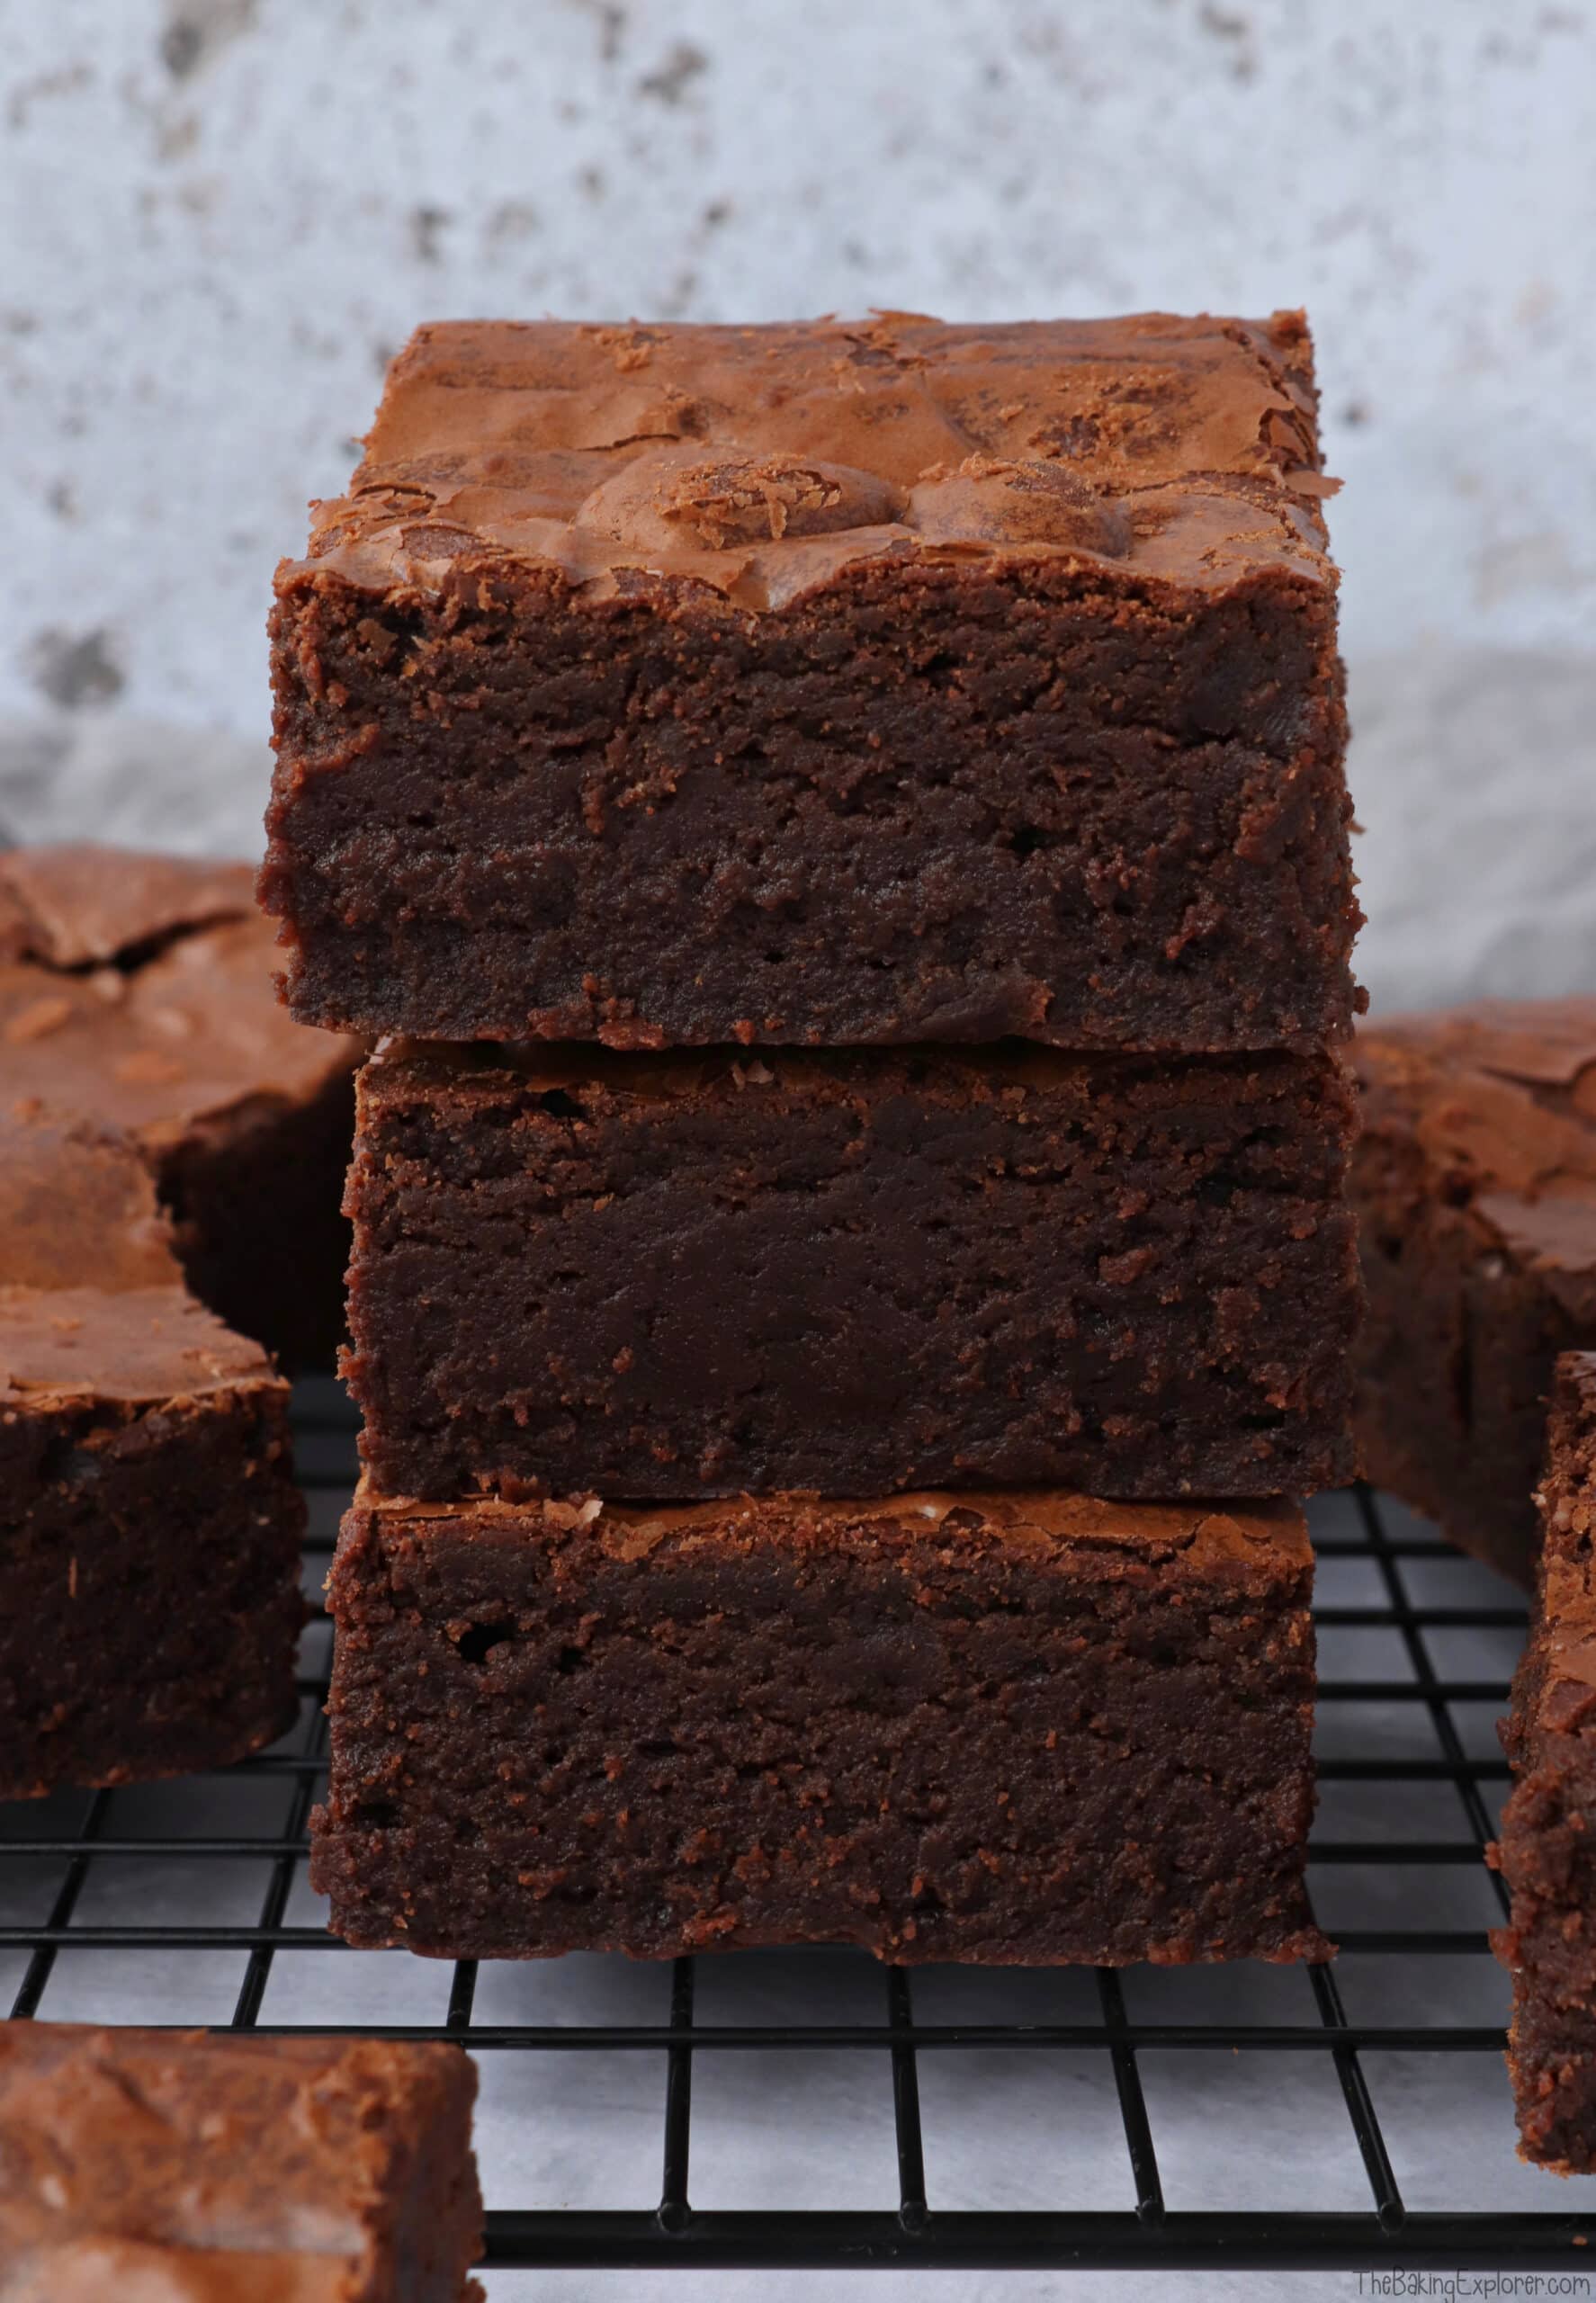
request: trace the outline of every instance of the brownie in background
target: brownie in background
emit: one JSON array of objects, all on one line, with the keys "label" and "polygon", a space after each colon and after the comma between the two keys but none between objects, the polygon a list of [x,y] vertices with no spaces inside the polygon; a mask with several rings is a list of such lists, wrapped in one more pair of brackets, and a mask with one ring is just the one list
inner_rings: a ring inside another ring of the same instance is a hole
[{"label": "brownie in background", "polygon": [[1455,1011],[1385,1018],[1360,1030],[1355,1047],[1364,1127],[1350,1168],[1369,1308],[1357,1345],[1358,1436],[1367,1478],[1439,1523],[1453,1542],[1522,1583],[1530,1582],[1539,1537],[1535,1502],[1553,1368],[1560,1352],[1596,1345],[1596,998],[1532,1003],[1486,1002]]},{"label": "brownie in background", "polygon": [[16,2021],[0,2025],[0,2287],[6,2303],[481,2303],[481,2287],[468,2276],[481,2244],[481,2203],[470,2140],[475,2067],[455,2046],[328,2038],[161,2031]]},{"label": "brownie in background", "polygon": [[1202,1051],[1315,1046],[1346,1037],[1354,1008],[1345,729],[1310,339],[1300,313],[1260,321],[1163,317],[954,327],[907,314],[753,328],[459,322],[421,328],[395,363],[349,494],[317,507],[308,556],[279,569],[273,638],[277,763],[262,897],[283,923],[289,1004],[305,1022],[449,1039],[600,1038],[614,1045],[987,1042],[1010,1034],[1074,1048]]},{"label": "brownie in background", "polygon": [[1502,1733],[1514,1779],[1493,1857],[1512,1895],[1510,1924],[1494,1938],[1495,1949],[1514,1976],[1514,2009],[1508,2053],[1524,2157],[1565,2173],[1596,2170],[1596,1356],[1579,1352],[1557,1362],[1540,1505],[1544,1537],[1532,1635],[1514,1683],[1512,1713]]},{"label": "brownie in background", "polygon": [[651,1958],[760,1944],[852,1942],[887,1960],[1036,1964],[1327,1958],[1305,1902],[1302,1868],[1313,1803],[1311,1549],[1296,1506],[1124,1506],[1062,1492],[924,1492],[864,1503],[772,1495],[646,1511],[587,1501],[390,1503],[362,1488],[345,1520],[328,1586],[336,1627],[330,1791],[314,1823],[312,1877],[347,1940],[444,1957],[544,1957],[581,1948]]},{"label": "brownie in background", "polygon": [[113,1293],[98,1287],[0,1289],[0,1798],[37,1797],[60,1785],[113,1784],[221,1767],[269,1742],[293,1724],[295,1644],[305,1613],[298,1582],[305,1505],[291,1479],[286,1385],[257,1347],[232,1334],[176,1284]]},{"label": "brownie in background", "polygon": [[353,1117],[351,1076],[360,1051],[352,1041],[294,1026],[274,997],[273,931],[256,911],[249,866],[77,846],[0,854],[0,1107],[80,1116],[121,1133],[139,1150],[155,1178],[190,1286],[229,1325],[264,1343],[292,1367],[329,1366],[344,1331],[342,1290],[349,1236],[339,1207]]},{"label": "brownie in background", "polygon": [[365,1418],[363,1459],[381,1493],[434,1498],[572,1492],[659,1501],[800,1487],[858,1497],[919,1485],[1067,1484],[1107,1496],[1301,1494],[1351,1476],[1349,1341],[1359,1304],[1355,1235],[1342,1189],[1354,1104],[1335,1059],[1285,1055],[1188,1060],[1083,1058],[1036,1047],[616,1056],[595,1048],[461,1049],[393,1044],[362,1070],[348,1206],[355,1223],[346,1378]]}]

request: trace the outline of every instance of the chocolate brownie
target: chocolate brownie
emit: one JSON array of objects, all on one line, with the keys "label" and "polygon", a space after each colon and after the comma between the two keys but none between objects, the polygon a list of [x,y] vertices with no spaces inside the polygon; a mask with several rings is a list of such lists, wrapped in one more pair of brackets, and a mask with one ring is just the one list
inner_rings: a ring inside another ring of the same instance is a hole
[{"label": "chocolate brownie", "polygon": [[1356,1051],[1364,1125],[1350,1171],[1369,1306],[1357,1350],[1358,1436],[1368,1477],[1439,1522],[1454,1542],[1522,1582],[1529,1582],[1538,1537],[1534,1503],[1553,1365],[1560,1351],[1596,1345],[1596,999],[1533,1003],[1487,1002],[1455,1011],[1387,1018],[1359,1032]]},{"label": "chocolate brownie", "polygon": [[592,1048],[455,1049],[394,1044],[362,1071],[348,1205],[355,1224],[347,1381],[365,1415],[364,1461],[383,1492],[435,1497],[587,1491],[633,1501],[800,1487],[846,1496],[925,1484],[1074,1483],[1109,1495],[1297,1493],[1351,1476],[1349,1340],[1358,1304],[1355,1241],[1340,1188],[1353,1110],[1349,1085],[1333,1060],[1287,1055],[1188,1060],[1080,1058],[1041,1048],[623,1055]]},{"label": "chocolate brownie", "polygon": [[221,1766],[273,1739],[294,1717],[294,1653],[304,1611],[298,1582],[305,1505],[291,1477],[286,1385],[257,1347],[233,1335],[174,1280],[162,1286],[0,1286],[0,1799],[34,1797],[64,1784],[112,1784]]},{"label": "chocolate brownie", "polygon": [[124,1134],[146,1157],[174,1223],[176,1244],[192,1286],[225,1320],[299,1365],[329,1361],[343,1332],[341,1290],[348,1241],[338,1204],[352,1121],[350,1079],[358,1050],[349,1040],[298,1028],[282,1013],[272,990],[270,928],[256,913],[249,867],[74,846],[0,856],[0,1107],[83,1114]]},{"label": "chocolate brownie", "polygon": [[481,2288],[467,2275],[481,2243],[481,2207],[470,2138],[476,2076],[471,2059],[456,2047],[325,2038],[164,2032],[13,2021],[0,2026],[0,2292],[4,2303],[480,2303]]},{"label": "chocolate brownie", "polygon": [[1534,1626],[1514,1686],[1512,1711],[1502,1732],[1515,1780],[1493,1855],[1511,1891],[1511,1923],[1494,1938],[1498,1955],[1513,1973],[1515,2003],[1507,2057],[1518,2109],[1522,2156],[1565,2173],[1596,2170],[1596,1356],[1578,1352],[1557,1361],[1540,1504],[1544,1537]]},{"label": "chocolate brownie", "polygon": [[169,1216],[159,1205],[150,1169],[130,1143],[89,1120],[33,1108],[0,1113],[0,1287],[43,1289],[87,1285],[107,1292],[176,1286],[182,1278]]},{"label": "chocolate brownie", "polygon": [[328,1587],[336,1628],[329,1797],[313,1822],[312,1879],[331,1896],[333,1929],[353,1941],[444,1956],[526,1957],[603,1948],[647,1958],[776,1942],[854,1942],[886,1959],[1037,1964],[1327,1957],[1304,1897],[1304,1848],[1313,1806],[1311,1553],[1296,1506],[1116,1505],[1060,1492],[923,1492],[861,1503],[787,1494],[642,1511],[588,1501],[386,1502],[363,1488],[345,1519]]},{"label": "chocolate brownie", "polygon": [[289,1004],[306,1022],[450,1039],[597,1036],[615,1045],[983,1042],[1011,1034],[1077,1048],[1201,1051],[1311,1046],[1348,1034],[1354,1000],[1343,711],[1310,341],[1302,315],[959,326],[891,312],[864,322],[731,327],[462,323],[422,327],[396,362],[349,495],[317,507],[308,557],[280,568],[273,632],[277,766],[262,897],[283,923]]}]

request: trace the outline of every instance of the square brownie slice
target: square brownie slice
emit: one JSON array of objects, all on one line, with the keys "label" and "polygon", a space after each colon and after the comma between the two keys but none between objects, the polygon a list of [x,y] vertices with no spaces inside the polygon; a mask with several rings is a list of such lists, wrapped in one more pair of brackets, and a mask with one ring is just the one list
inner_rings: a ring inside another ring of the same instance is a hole
[{"label": "square brownie slice", "polygon": [[249,866],[71,845],[0,855],[0,1108],[79,1115],[121,1133],[142,1153],[173,1222],[175,1244],[192,1286],[226,1321],[300,1366],[329,1363],[343,1334],[342,1289],[348,1234],[338,1207],[352,1121],[351,1076],[359,1050],[349,1040],[296,1027],[276,1002],[272,974],[272,930],[255,910]]},{"label": "square brownie slice", "polygon": [[174,1281],[163,1286],[0,1286],[0,1799],[36,1797],[62,1785],[109,1785],[222,1766],[269,1742],[293,1722],[295,1644],[305,1613],[298,1582],[305,1507],[291,1474],[286,1385],[257,1347],[232,1334]]},{"label": "square brownie slice", "polygon": [[1112,1495],[1296,1493],[1351,1476],[1349,1339],[1359,1304],[1354,1230],[1340,1189],[1353,1111],[1349,1087],[1333,1059],[1288,1056],[1190,1060],[1072,1058],[1042,1048],[623,1056],[592,1048],[456,1049],[395,1044],[363,1069],[348,1206],[355,1224],[346,1379],[366,1417],[363,1455],[376,1486],[392,1495],[598,1492],[632,1501],[799,1487],[847,1496],[925,1484],[1066,1483]]},{"label": "square brownie slice", "polygon": [[422,327],[396,362],[349,494],[317,508],[308,556],[280,568],[272,630],[277,759],[262,898],[283,923],[289,1005],[306,1022],[449,1039],[601,1038],[615,1045],[983,1042],[1013,1034],[1072,1047],[1197,1051],[1314,1045],[1349,1033],[1354,999],[1343,710],[1310,340],[1300,313],[1260,321],[1166,317],[956,327],[910,315],[758,327],[460,323]]},{"label": "square brownie slice", "polygon": [[110,2303],[117,2298],[213,2303],[480,2303],[481,2288],[467,2275],[481,2245],[481,2205],[470,2137],[477,2074],[468,2056],[453,2046],[329,2038],[168,2032],[15,2021],[0,2025],[0,2287],[7,2303]]},{"label": "square brownie slice", "polygon": [[1453,1542],[1524,1584],[1531,1580],[1538,1532],[1534,1501],[1553,1367],[1561,1351],[1596,1346],[1596,999],[1529,1003],[1487,1002],[1457,1010],[1387,1018],[1359,1031],[1355,1053],[1363,1118],[1349,1186],[1358,1215],[1368,1308],[1357,1346],[1358,1437],[1367,1477],[1438,1522]]},{"label": "square brownie slice", "polygon": [[1544,1531],[1533,1631],[1514,1683],[1512,1712],[1502,1733],[1515,1779],[1493,1856],[1511,1892],[1511,1922],[1494,1939],[1497,1953],[1513,1974],[1514,2008],[1508,2053],[1524,2157],[1565,2173],[1596,2170],[1596,1355],[1576,1352],[1557,1361],[1539,1503]]},{"label": "square brownie slice", "polygon": [[1304,1849],[1313,1806],[1311,1550],[1295,1506],[1116,1505],[1060,1492],[927,1492],[864,1502],[769,1495],[646,1511],[587,1501],[389,1503],[363,1488],[345,1520],[328,1586],[336,1630],[329,1793],[313,1824],[312,1876],[347,1940],[443,1956],[525,1957],[605,1949],[645,1958],[758,1944],[853,1942],[888,1960],[1035,1964],[1328,1957],[1304,1898]]}]

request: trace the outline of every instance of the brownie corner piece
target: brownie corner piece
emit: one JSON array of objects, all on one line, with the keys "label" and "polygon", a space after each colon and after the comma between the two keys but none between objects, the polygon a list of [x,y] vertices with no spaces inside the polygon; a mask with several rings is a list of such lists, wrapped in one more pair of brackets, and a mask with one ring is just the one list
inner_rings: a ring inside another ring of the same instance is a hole
[{"label": "brownie corner piece", "polygon": [[860,1503],[791,1494],[647,1510],[578,1499],[525,1504],[388,1502],[363,1489],[345,1519],[328,1585],[336,1635],[329,1793],[312,1822],[312,1874],[345,1939],[444,1957],[544,1957],[584,1948],[651,1958],[757,1944],[856,1943],[885,1960],[1038,1964],[1328,1957],[1304,1894],[1304,1860],[1313,1803],[1311,1549],[1295,1506],[1115,1505],[1061,1492],[929,1492]]},{"label": "brownie corner piece", "polygon": [[0,1637],[0,1799],[39,1796],[60,1785],[106,1785],[223,1766],[273,1740],[295,1716],[295,1646],[305,1612],[298,1582],[305,1505],[292,1480],[287,1417],[288,1387],[256,1348],[224,1329],[174,1281],[111,1293],[91,1286],[0,1287],[0,1570],[7,1600]]},{"label": "brownie corner piece", "polygon": [[277,761],[262,892],[283,924],[289,1001],[304,1021],[446,1039],[600,1038],[616,1045],[983,1043],[1010,1033],[1061,1044],[1185,1051],[1320,1044],[1349,1034],[1354,999],[1344,715],[1311,355],[1299,314],[1262,322],[1143,317],[964,327],[907,317],[755,327],[655,326],[628,335],[555,322],[425,327],[393,364],[364,459],[344,497],[318,507],[307,556],[280,569],[272,628]]},{"label": "brownie corner piece", "polygon": [[1544,1534],[1531,1635],[1519,1669],[1503,1738],[1514,1779],[1493,1856],[1511,1895],[1509,1922],[1493,1940],[1513,1978],[1513,2012],[1507,2051],[1524,2157],[1561,2173],[1596,2172],[1596,1354],[1571,1353],[1557,1360],[1539,1501]]},{"label": "brownie corner piece", "polygon": [[1561,1353],[1596,1346],[1596,998],[1484,1002],[1456,1009],[1379,1018],[1359,1029],[1353,1053],[1363,1121],[1349,1172],[1368,1307],[1355,1347],[1357,1427],[1367,1478],[1439,1523],[1450,1540],[1522,1584],[1532,1582],[1539,1530],[1535,1501],[1554,1366]]},{"label": "brownie corner piece", "polygon": [[98,2303],[135,2296],[265,2303],[481,2303],[469,2271],[480,2248],[483,2216],[471,2137],[476,2069],[457,2046],[329,2037],[162,2031],[15,2021],[0,2030],[0,2291],[18,2303]]}]

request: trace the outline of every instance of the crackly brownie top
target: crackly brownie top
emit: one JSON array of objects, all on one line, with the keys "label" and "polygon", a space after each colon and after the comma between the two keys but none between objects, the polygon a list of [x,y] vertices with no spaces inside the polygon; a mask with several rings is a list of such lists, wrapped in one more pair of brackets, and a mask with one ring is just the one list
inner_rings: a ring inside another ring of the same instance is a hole
[{"label": "crackly brownie top", "polygon": [[1544,1275],[1548,1284],[1580,1316],[1596,1316],[1596,998],[1575,997],[1539,1002],[1485,1001],[1459,1009],[1379,1019],[1358,1031],[1354,1053],[1367,1130],[1413,1137],[1423,1152],[1438,1189],[1454,1203],[1468,1205],[1513,1253]]},{"label": "crackly brownie top", "polygon": [[62,970],[135,958],[142,949],[208,925],[239,919],[253,911],[253,871],[245,864],[120,850],[84,842],[0,853],[0,957],[8,962],[29,958]]},{"label": "crackly brownie top", "polygon": [[58,1288],[82,1285],[112,1292],[178,1284],[182,1276],[172,1245],[169,1221],[158,1205],[150,1169],[130,1143],[89,1120],[26,1106],[0,1113],[0,1287]]},{"label": "crackly brownie top", "polygon": [[1064,1489],[925,1491],[863,1501],[793,1492],[663,1507],[623,1506],[598,1499],[436,1502],[380,1497],[363,1482],[354,1508],[379,1510],[387,1519],[488,1526],[547,1540],[586,1533],[609,1555],[630,1561],[664,1550],[753,1546],[773,1541],[801,1552],[859,1542],[890,1551],[938,1537],[956,1555],[1018,1548],[1066,1564],[1090,1552],[1108,1569],[1179,1563],[1191,1574],[1241,1573],[1246,1579],[1294,1577],[1309,1564],[1311,1553],[1305,1518],[1296,1504],[1284,1501],[1189,1504],[1107,1501]]},{"label": "crackly brownie top", "polygon": [[12,1286],[0,1287],[0,1413],[22,1407],[45,1411],[98,1401],[137,1403],[178,1400],[243,1389],[288,1391],[259,1347],[232,1332],[175,1282],[112,1291],[93,1285],[48,1288]]},{"label": "crackly brownie top", "polygon": [[602,592],[631,589],[641,575],[707,587],[748,610],[776,610],[813,592],[857,560],[1072,560],[1210,592],[1272,569],[1332,584],[1320,502],[1334,487],[1321,472],[1310,336],[1300,312],[1258,321],[1146,314],[1115,319],[964,326],[887,311],[864,320],[743,327],[459,322],[422,327],[391,365],[378,417],[347,496],[315,507],[309,560],[369,588],[440,589],[469,562],[516,560]]},{"label": "crackly brownie top", "polygon": [[[458,2049],[362,2040],[246,2038],[15,2022],[0,2025],[0,2268],[40,2250],[63,2250],[68,2265],[94,2258],[89,2240],[126,2241],[253,2257],[278,2251],[336,2261],[364,2256],[398,2135],[420,2123]],[[345,2290],[325,2281],[258,2290],[262,2297],[331,2298]],[[195,2291],[229,2296],[243,2290],[219,2283]]]},{"label": "crackly brownie top", "polygon": [[354,1042],[299,1026],[279,1007],[273,981],[274,931],[254,908],[252,870],[247,865],[144,855],[85,845],[15,851],[0,857],[0,1110],[33,1105],[90,1115],[157,1149],[181,1137],[197,1122],[233,1113],[256,1097],[306,1098],[354,1059]]}]

